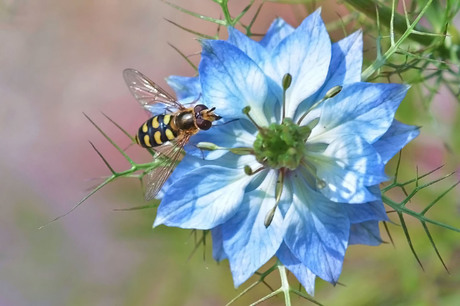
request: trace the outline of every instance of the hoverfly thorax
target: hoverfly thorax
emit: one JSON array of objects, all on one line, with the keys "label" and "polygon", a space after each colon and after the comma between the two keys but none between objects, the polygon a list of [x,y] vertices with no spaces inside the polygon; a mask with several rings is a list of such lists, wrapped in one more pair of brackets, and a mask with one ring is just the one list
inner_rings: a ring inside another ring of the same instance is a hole
[{"label": "hoverfly thorax", "polygon": [[175,118],[174,122],[176,127],[181,130],[191,131],[192,130],[196,130],[198,131],[195,125],[195,120],[193,111],[191,109],[187,110],[181,111],[175,116]]}]

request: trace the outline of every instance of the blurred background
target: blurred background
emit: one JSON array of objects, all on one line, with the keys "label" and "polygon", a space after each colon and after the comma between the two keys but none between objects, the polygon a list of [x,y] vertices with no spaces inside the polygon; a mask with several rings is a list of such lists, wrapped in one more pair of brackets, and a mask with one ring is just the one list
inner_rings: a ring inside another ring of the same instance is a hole
[{"label": "blurred background", "polygon": [[[146,114],[130,95],[120,73],[126,67],[136,68],[169,90],[163,79],[171,74],[192,76],[195,72],[168,43],[172,44],[198,63],[200,47],[194,36],[168,23],[166,18],[203,33],[214,35],[218,28],[183,13],[158,0],[111,1],[1,0],[0,5],[0,179],[1,210],[0,217],[0,305],[224,305],[249,284],[235,291],[227,261],[217,265],[212,259],[210,240],[189,259],[196,243],[190,231],[161,227],[152,230],[155,209],[118,213],[114,209],[145,205],[139,181],[126,179],[111,184],[96,194],[71,214],[41,230],[37,228],[73,207],[97,181],[91,180],[110,174],[87,141],[92,141],[117,170],[130,167],[82,115],[84,111],[122,147],[128,147],[130,141],[103,117],[102,111],[133,134],[146,118]],[[460,298],[460,234],[430,226],[437,245],[449,269],[450,275],[443,268],[418,222],[408,217],[409,228],[425,271],[420,268],[411,253],[400,226],[389,224],[396,245],[387,244],[377,247],[353,246],[348,251],[339,287],[318,280],[316,299],[328,305],[457,305]],[[423,126],[422,133],[403,153],[405,178],[416,177],[416,165],[421,173],[445,164],[438,177],[459,169],[460,144],[455,136],[459,128],[459,109],[457,100],[442,89],[430,108],[431,115],[416,116],[424,94],[410,93],[398,115],[403,122]],[[280,16],[296,27],[309,12],[300,6],[266,3],[254,27],[255,33],[264,33],[275,16]],[[429,216],[454,226],[460,227],[459,187],[430,212]],[[220,8],[209,0],[175,2],[193,11],[216,17],[221,15]],[[455,175],[444,183],[432,187],[414,201],[413,206],[422,208],[459,178]],[[338,21],[348,10],[335,1],[316,1],[322,8],[325,21]],[[260,285],[235,304],[246,305],[269,293],[269,288]],[[149,162],[149,154],[132,146],[127,152],[138,162]],[[233,1],[231,8],[235,15],[246,5],[247,1]],[[332,33],[333,41],[345,37],[341,28]],[[265,305],[283,304],[283,297],[268,300]],[[272,275],[268,281],[275,289],[278,285],[278,275]],[[375,49],[368,48],[365,55],[372,60]],[[306,301],[294,298],[293,303],[300,305]],[[394,173],[394,162],[387,172]]]}]

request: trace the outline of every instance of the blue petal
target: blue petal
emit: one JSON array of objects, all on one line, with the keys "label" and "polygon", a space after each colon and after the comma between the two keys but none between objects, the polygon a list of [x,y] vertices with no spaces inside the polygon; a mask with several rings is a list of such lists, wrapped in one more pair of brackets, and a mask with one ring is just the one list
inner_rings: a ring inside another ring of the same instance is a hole
[{"label": "blue petal", "polygon": [[229,27],[228,30],[229,33],[228,42],[232,44],[238,48],[251,58],[255,63],[259,64],[263,63],[267,59],[269,55],[265,48],[255,41],[251,39],[239,31],[232,27]]},{"label": "blue petal", "polygon": [[329,89],[338,85],[345,85],[361,81],[362,60],[363,62],[362,54],[363,50],[362,31],[357,31],[332,45],[332,57],[326,82],[322,92],[319,96],[321,99]]},{"label": "blue petal", "polygon": [[388,219],[385,208],[381,199],[381,193],[379,185],[369,186],[368,188],[371,193],[377,198],[377,200],[370,202],[362,204],[345,205],[351,224],[358,223],[369,221],[387,221]]},{"label": "blue petal", "polygon": [[282,264],[289,270],[293,273],[305,289],[309,295],[314,296],[314,291],[316,275],[312,273],[309,269],[296,258],[285,244],[283,243],[278,251],[276,255]]},{"label": "blue petal", "polygon": [[386,163],[398,152],[409,142],[416,137],[419,133],[419,128],[415,126],[406,125],[396,120],[394,120],[392,124],[385,134],[373,144],[374,148],[378,151],[381,156],[384,163]]},{"label": "blue petal", "polygon": [[259,268],[272,258],[282,242],[284,233],[282,229],[282,217],[278,208],[276,211],[273,220],[269,227],[265,227],[264,222],[267,215],[275,205],[275,192],[277,177],[276,170],[270,170],[261,185],[256,189],[245,194],[241,205],[235,215],[221,226],[223,239],[223,246],[229,260],[234,281],[235,287],[239,286],[255,273]]},{"label": "blue petal", "polygon": [[373,143],[387,131],[393,121],[395,112],[401,101],[404,97],[409,87],[405,85],[394,84],[355,83],[348,86],[345,86],[339,94],[332,98],[327,100],[322,104],[321,115],[319,122],[312,131],[309,139],[313,141],[329,143],[333,140],[352,134],[360,135],[369,143]]},{"label": "blue petal", "polygon": [[380,245],[383,242],[380,236],[379,223],[378,221],[369,221],[361,223],[351,225],[350,232],[349,245],[358,244],[374,246]]},{"label": "blue petal", "polygon": [[302,103],[297,110],[297,116],[300,117],[315,103],[324,97],[329,90],[335,86],[342,86],[361,81],[362,55],[362,31],[358,31],[332,45],[332,56],[326,81],[319,91]]},{"label": "blue petal", "polygon": [[242,172],[245,165],[249,165],[255,168],[259,167],[259,165],[252,156],[239,156],[232,153],[226,152],[218,158],[220,159],[212,160],[205,160],[201,155],[195,156],[192,154],[188,154],[189,150],[187,150],[187,154],[181,160],[169,178],[165,183],[162,189],[161,194],[158,198],[163,198],[169,186],[173,185],[177,180],[181,179],[190,172],[198,168],[211,165],[216,166],[220,166],[225,165],[226,168],[241,169]]},{"label": "blue petal", "polygon": [[364,222],[369,221],[384,221],[388,220],[385,209],[384,204],[380,201],[375,201],[363,204],[345,205],[349,217],[352,224]]},{"label": "blue petal", "polygon": [[261,39],[260,44],[264,47],[269,51],[276,47],[282,40],[294,31],[294,28],[288,24],[281,18],[276,18],[272,23],[265,36]]},{"label": "blue petal", "polygon": [[178,100],[180,100],[182,104],[190,103],[196,101],[200,99],[201,93],[201,88],[200,81],[198,77],[190,77],[176,76],[172,75],[167,78],[167,82],[170,87],[174,89]]},{"label": "blue petal", "polygon": [[365,187],[381,183],[387,179],[384,173],[384,165],[381,160],[380,156],[373,147],[360,137],[355,135],[345,135],[344,137],[335,139],[327,148],[324,152],[313,152],[308,149],[309,140],[307,143],[307,155],[306,159],[312,163],[317,170],[317,176],[325,182],[325,187],[319,189],[321,193],[334,202],[361,203],[372,201],[378,199]]},{"label": "blue petal", "polygon": [[267,117],[264,112],[264,108],[271,110],[275,102],[273,95],[270,93],[265,75],[256,64],[249,57],[236,47],[224,41],[203,41],[203,47],[202,58],[199,68],[203,97],[207,105],[215,106],[219,111],[219,115],[227,119],[248,118],[242,113],[242,109],[247,106],[251,106],[251,115],[260,125],[265,126],[268,124]]},{"label": "blue petal", "polygon": [[278,45],[272,52],[271,56],[264,66],[264,70],[269,77],[277,84],[281,86],[283,77],[286,73],[290,73],[292,77],[292,82],[290,87],[286,93],[286,116],[292,119],[299,104],[318,90],[323,84],[326,78],[331,57],[331,44],[330,39],[320,15],[320,9],[307,17],[297,29],[283,40]]},{"label": "blue petal", "polygon": [[222,230],[221,226],[218,226],[211,230],[212,238],[212,242],[213,258],[218,262],[219,262],[229,257],[226,256],[223,246],[222,234]]},{"label": "blue petal", "polygon": [[154,226],[162,224],[184,228],[205,229],[211,229],[221,224],[233,216],[236,212],[243,198],[245,188],[253,178],[246,175],[242,169],[232,169],[211,165],[198,168],[188,173],[176,181],[168,188],[158,209],[157,215]]},{"label": "blue petal", "polygon": [[160,193],[155,197],[160,199],[163,198],[168,188],[176,181],[181,178],[188,173],[198,167],[203,166],[203,160],[195,157],[189,154],[186,154],[176,167],[171,175],[167,180],[162,187]]},{"label": "blue petal", "polygon": [[293,185],[293,202],[285,217],[286,232],[284,241],[296,258],[298,258],[311,272],[325,280],[332,283],[336,283],[340,274],[346,249],[348,244],[350,224],[347,213],[343,204],[330,201],[310,188],[307,182],[300,176],[289,176],[287,181],[291,181]]}]

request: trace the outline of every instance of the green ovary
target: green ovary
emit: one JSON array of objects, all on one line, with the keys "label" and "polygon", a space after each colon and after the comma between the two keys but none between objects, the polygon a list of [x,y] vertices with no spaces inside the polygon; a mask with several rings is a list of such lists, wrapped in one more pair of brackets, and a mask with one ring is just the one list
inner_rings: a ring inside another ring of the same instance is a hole
[{"label": "green ovary", "polygon": [[258,134],[254,143],[254,150],[257,160],[261,163],[273,169],[288,168],[292,170],[298,167],[305,153],[305,143],[310,131],[307,127],[301,127],[293,123],[291,119],[285,118],[281,124],[272,124],[267,128],[260,129],[259,134]]}]

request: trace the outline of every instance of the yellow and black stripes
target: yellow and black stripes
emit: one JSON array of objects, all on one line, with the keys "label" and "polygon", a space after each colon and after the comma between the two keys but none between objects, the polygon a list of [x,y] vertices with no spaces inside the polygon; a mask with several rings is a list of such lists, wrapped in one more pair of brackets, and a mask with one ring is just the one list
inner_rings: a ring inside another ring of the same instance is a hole
[{"label": "yellow and black stripes", "polygon": [[171,126],[171,122],[173,119],[173,115],[158,115],[153,117],[148,120],[140,127],[137,135],[136,140],[142,147],[149,148],[161,145],[176,138],[177,134]]}]

